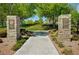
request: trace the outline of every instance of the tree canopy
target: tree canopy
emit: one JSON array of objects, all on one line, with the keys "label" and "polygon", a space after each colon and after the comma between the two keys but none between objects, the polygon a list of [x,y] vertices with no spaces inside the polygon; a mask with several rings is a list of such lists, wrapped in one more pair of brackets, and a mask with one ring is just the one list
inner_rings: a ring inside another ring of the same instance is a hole
[{"label": "tree canopy", "polygon": [[20,17],[22,19],[31,17],[33,14],[33,8],[31,4],[18,4],[12,3],[14,4],[10,3],[6,3],[8,4],[3,3],[1,4],[0,5],[0,22],[3,27],[4,21],[5,19],[6,21],[6,16],[9,15],[16,15]]},{"label": "tree canopy", "polygon": [[71,17],[75,20],[79,19],[78,18],[78,14],[79,16],[78,12],[74,11],[72,7],[68,4],[66,3],[42,3],[38,4],[40,3],[36,4],[37,3],[31,4],[32,3],[28,4],[30,3],[25,4],[24,2],[23,4],[21,3],[16,4],[18,3],[5,3],[7,4],[3,3],[1,4],[0,5],[0,23],[4,24],[5,19],[6,21],[6,16],[9,15],[16,15],[20,17],[21,19],[28,18],[34,15],[38,15],[39,17],[40,18],[44,16],[44,17],[48,18],[48,19],[50,23],[52,19],[53,24],[55,24],[59,15],[64,14],[72,14],[73,17]]},{"label": "tree canopy", "polygon": [[[55,3],[51,4],[53,3],[48,3],[44,4],[42,3],[40,4],[35,4],[36,10],[35,8],[35,13],[40,17],[44,16],[48,18],[49,22],[49,23],[56,24],[56,22],[58,18],[59,15],[64,14],[70,14],[73,9],[69,4],[67,4],[63,3],[65,4],[61,3],[62,4],[58,3],[59,4]],[[52,21],[51,22],[51,20],[52,20]]]}]

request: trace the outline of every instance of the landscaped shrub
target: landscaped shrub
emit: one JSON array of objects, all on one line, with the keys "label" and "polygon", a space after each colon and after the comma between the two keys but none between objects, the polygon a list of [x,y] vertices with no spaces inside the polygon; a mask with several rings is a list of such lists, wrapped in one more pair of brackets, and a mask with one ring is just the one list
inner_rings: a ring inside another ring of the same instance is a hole
[{"label": "landscaped shrub", "polygon": [[72,54],[72,49],[68,48],[64,48],[63,52],[62,53],[66,55],[72,55],[73,53]]},{"label": "landscaped shrub", "polygon": [[72,34],[76,33],[76,28],[75,27],[71,27],[71,32]]},{"label": "landscaped shrub", "polygon": [[51,30],[47,31],[51,34],[55,34],[53,33],[57,32],[56,29]]},{"label": "landscaped shrub", "polygon": [[65,46],[61,43],[63,42],[57,42],[58,46],[61,48],[63,48]]},{"label": "landscaped shrub", "polygon": [[49,33],[53,41],[57,42],[57,33],[59,33],[55,30],[49,30]]},{"label": "landscaped shrub", "polygon": [[18,39],[17,43],[13,46],[12,50],[17,51],[20,47],[21,49],[21,47],[25,42],[28,38],[28,37],[25,39],[19,39],[21,40]]},{"label": "landscaped shrub", "polygon": [[57,36],[58,32],[54,29],[55,30],[51,30],[49,31],[51,38],[52,36],[52,40],[54,40],[56,44],[58,44],[59,47],[62,48],[65,46],[61,43],[63,42],[60,42],[57,38]]},{"label": "landscaped shrub", "polygon": [[27,39],[31,36],[22,36],[21,39]]},{"label": "landscaped shrub", "polygon": [[7,32],[5,28],[0,28],[0,37],[6,37],[7,36]]},{"label": "landscaped shrub", "polygon": [[0,32],[0,37],[6,37],[7,35],[7,33],[6,32],[2,32],[1,34]]},{"label": "landscaped shrub", "polygon": [[71,41],[75,41],[79,40],[79,35],[76,34],[72,36]]}]

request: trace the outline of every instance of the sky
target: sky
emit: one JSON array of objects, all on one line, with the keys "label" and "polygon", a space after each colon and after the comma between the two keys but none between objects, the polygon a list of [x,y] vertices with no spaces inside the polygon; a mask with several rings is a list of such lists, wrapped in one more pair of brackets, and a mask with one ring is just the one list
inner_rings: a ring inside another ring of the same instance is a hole
[{"label": "sky", "polygon": [[75,7],[78,12],[79,10],[79,3],[71,3],[72,6]]},{"label": "sky", "polygon": [[[35,16],[33,16],[29,18],[25,19],[25,20],[29,19],[27,20],[33,20],[34,21],[39,20],[39,18],[36,14]],[[47,20],[46,19],[46,17],[42,17],[43,21]]]},{"label": "sky", "polygon": [[[37,15],[33,16],[27,19],[29,20],[33,20],[34,21],[39,20],[39,18]],[[79,3],[72,3],[71,5],[76,8],[76,9],[79,13]],[[44,16],[43,18],[42,18],[44,22],[46,19]]]},{"label": "sky", "polygon": [[77,6],[77,10],[79,13],[79,3]]}]

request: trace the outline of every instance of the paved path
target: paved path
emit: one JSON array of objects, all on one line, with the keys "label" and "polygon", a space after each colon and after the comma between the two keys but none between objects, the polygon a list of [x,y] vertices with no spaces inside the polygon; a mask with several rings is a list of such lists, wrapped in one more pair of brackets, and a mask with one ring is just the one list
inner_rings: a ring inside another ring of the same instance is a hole
[{"label": "paved path", "polygon": [[48,36],[37,36],[33,37],[30,37],[24,44],[15,54],[16,55],[58,55],[59,54],[54,45],[51,41]]}]

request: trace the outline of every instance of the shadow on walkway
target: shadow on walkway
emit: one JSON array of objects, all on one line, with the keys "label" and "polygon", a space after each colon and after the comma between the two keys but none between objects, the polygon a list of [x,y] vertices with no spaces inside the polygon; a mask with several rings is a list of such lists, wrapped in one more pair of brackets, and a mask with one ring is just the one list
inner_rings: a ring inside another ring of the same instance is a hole
[{"label": "shadow on walkway", "polygon": [[41,32],[34,32],[34,36],[47,36],[48,34],[48,32],[43,32],[39,31]]}]

